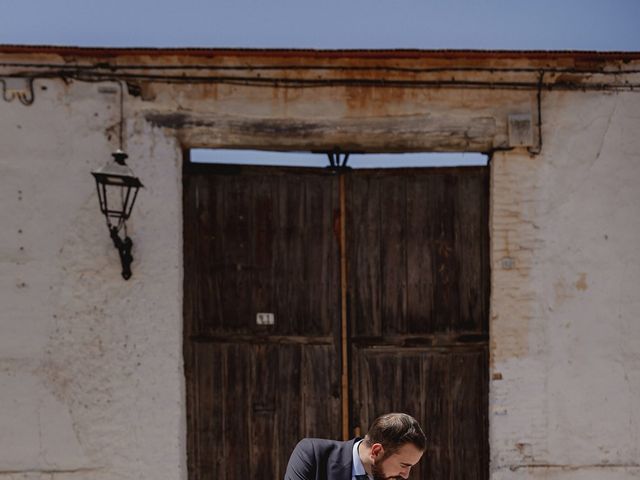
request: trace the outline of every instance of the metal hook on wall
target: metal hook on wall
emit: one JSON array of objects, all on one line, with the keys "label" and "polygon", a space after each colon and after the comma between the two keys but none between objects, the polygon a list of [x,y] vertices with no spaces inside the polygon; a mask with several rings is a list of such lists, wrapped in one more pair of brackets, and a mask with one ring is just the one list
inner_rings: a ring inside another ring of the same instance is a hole
[{"label": "metal hook on wall", "polygon": [[33,77],[5,77],[0,79],[3,87],[3,100],[10,102],[17,98],[23,105],[28,106],[34,103]]}]

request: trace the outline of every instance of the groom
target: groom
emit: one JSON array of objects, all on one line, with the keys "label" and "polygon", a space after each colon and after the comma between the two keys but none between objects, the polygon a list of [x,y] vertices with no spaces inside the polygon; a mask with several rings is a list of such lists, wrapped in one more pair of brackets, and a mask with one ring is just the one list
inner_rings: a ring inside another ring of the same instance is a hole
[{"label": "groom", "polygon": [[412,417],[403,413],[389,413],[375,419],[363,440],[358,438],[344,442],[311,438],[306,438],[300,441],[292,452],[285,475],[285,480],[372,480],[407,479],[411,469],[421,458],[426,448],[426,438],[418,422]]}]

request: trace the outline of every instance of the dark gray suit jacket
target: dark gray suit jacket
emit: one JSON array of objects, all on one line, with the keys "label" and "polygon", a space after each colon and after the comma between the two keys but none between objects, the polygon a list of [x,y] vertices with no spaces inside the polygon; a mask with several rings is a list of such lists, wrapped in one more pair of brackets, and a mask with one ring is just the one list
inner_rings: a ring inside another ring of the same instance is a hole
[{"label": "dark gray suit jacket", "polygon": [[312,438],[305,438],[297,444],[290,457],[285,476],[285,480],[351,480],[352,476],[353,452],[353,445],[359,438],[354,439],[344,442]]}]

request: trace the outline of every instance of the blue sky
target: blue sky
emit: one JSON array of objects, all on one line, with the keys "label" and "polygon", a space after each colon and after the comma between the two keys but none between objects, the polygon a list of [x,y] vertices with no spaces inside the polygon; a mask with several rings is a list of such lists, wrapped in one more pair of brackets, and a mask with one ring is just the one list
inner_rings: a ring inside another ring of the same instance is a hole
[{"label": "blue sky", "polygon": [[47,44],[89,46],[210,47],[318,48],[524,49],[565,50],[625,50],[640,51],[640,0],[297,0],[172,0],[1,0],[0,44]]}]

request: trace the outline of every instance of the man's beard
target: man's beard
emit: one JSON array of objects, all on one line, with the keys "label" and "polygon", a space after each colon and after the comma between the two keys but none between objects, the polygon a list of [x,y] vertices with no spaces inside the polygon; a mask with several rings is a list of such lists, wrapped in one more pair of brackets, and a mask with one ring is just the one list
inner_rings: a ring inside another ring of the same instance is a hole
[{"label": "man's beard", "polygon": [[371,469],[373,480],[405,480],[399,476],[391,477],[393,476],[386,477],[383,470],[382,466],[382,462],[377,462],[371,465]]}]

